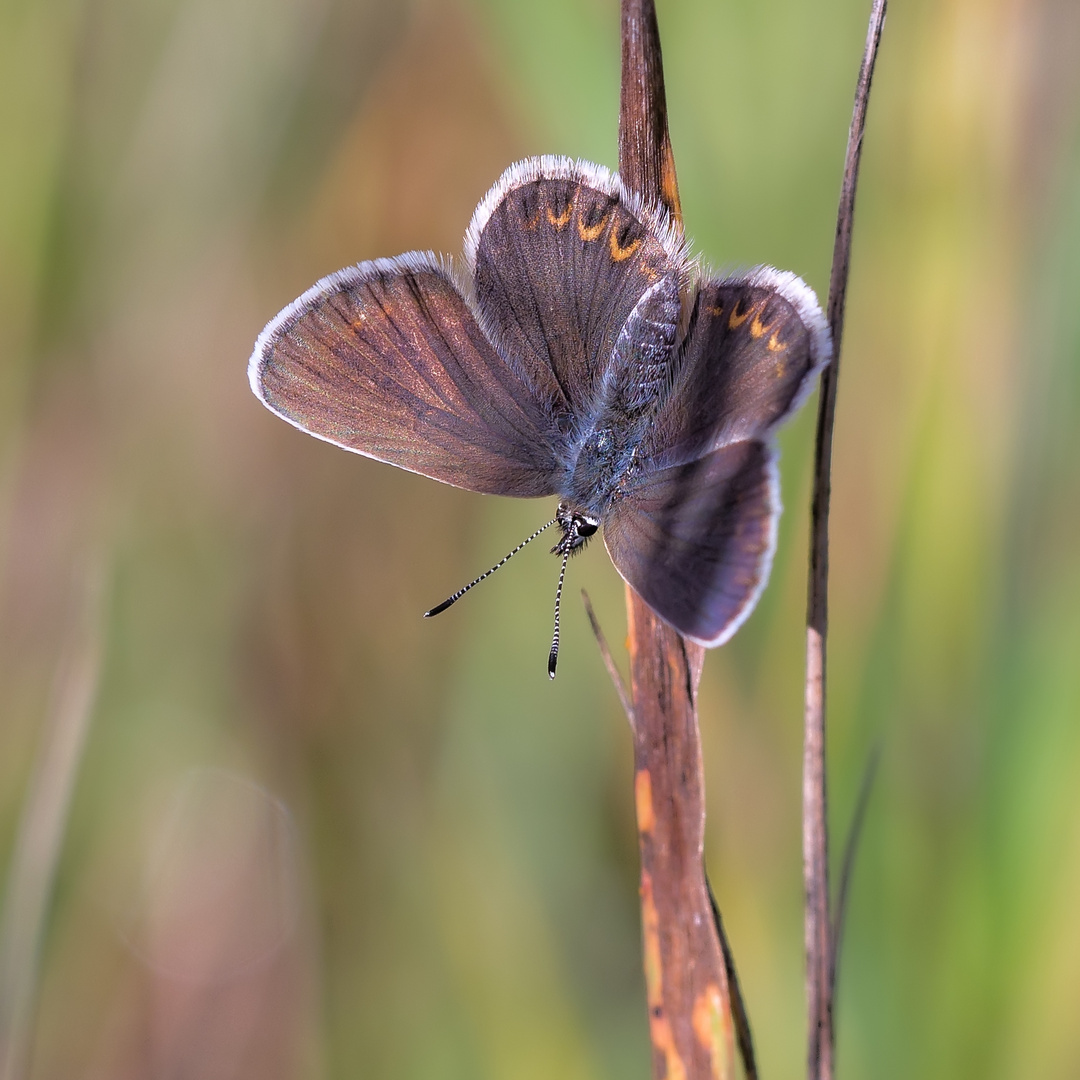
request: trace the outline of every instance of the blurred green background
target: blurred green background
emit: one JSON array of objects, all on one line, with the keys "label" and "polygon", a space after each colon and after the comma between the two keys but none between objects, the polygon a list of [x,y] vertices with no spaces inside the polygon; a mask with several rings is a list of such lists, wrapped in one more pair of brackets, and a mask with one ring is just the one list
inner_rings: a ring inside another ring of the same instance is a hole
[{"label": "blurred green background", "polygon": [[[545,675],[556,564],[538,544],[434,624],[419,616],[544,521],[550,505],[473,497],[305,438],[263,410],[248,391],[244,364],[264,321],[319,277],[343,265],[416,247],[457,253],[473,207],[507,163],[532,153],[561,152],[615,165],[619,43],[617,0],[2,0],[0,37],[0,881],[6,881],[0,1002],[8,1077],[110,1077],[646,1080],[650,1063],[639,952],[630,739],[576,595],[587,586],[613,644],[623,639],[622,587],[598,543],[572,565],[559,679]],[[842,1077],[1069,1078],[1080,1075],[1080,115],[1080,6],[1073,0],[893,0],[870,113],[850,287],[834,478],[830,743],[834,849],[838,852],[871,747],[883,749],[854,883],[838,993]],[[671,122],[688,230],[699,253],[718,266],[773,262],[825,292],[842,158],[868,0],[659,0]],[[772,584],[746,628],[706,662],[701,708],[709,808],[707,861],[737,956],[765,1078],[800,1077],[804,1046],[799,795],[804,590],[812,404],[782,435],[785,514]]]}]

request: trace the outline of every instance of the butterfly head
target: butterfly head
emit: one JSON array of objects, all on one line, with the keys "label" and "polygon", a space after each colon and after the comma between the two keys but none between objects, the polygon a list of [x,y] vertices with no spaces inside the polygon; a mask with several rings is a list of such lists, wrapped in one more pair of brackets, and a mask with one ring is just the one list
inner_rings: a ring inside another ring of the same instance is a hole
[{"label": "butterfly head", "polygon": [[596,533],[600,525],[600,518],[594,514],[574,507],[571,503],[564,501],[557,508],[555,521],[562,530],[562,536],[551,551],[562,558],[555,600],[554,615],[554,630],[548,665],[549,677],[554,678],[559,653],[561,600],[567,563],[570,556],[583,548],[591,536]]},{"label": "butterfly head", "polygon": [[556,512],[556,522],[562,531],[562,536],[551,550],[553,554],[565,556],[575,553],[583,548],[590,537],[596,533],[601,522],[597,516],[574,508],[569,502],[560,502]]}]

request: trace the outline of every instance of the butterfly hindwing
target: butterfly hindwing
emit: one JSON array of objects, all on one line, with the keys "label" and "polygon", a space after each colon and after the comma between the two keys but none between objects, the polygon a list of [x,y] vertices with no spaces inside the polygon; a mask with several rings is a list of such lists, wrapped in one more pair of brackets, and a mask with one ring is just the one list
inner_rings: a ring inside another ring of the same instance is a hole
[{"label": "butterfly hindwing", "polygon": [[468,305],[444,268],[431,255],[416,253],[346,269],[321,281],[270,323],[259,338],[248,369],[253,390],[269,408],[299,428],[342,447],[471,491],[517,496],[543,496],[555,492],[557,468],[549,415],[527,386],[487,341]]},{"label": "butterfly hindwing", "polygon": [[685,270],[685,255],[679,240],[659,212],[646,211],[606,169],[560,158],[536,158],[510,168],[478,207],[466,237],[466,259],[473,273],[478,311],[490,336],[544,398],[552,401],[568,432],[588,423],[599,404],[600,386],[622,328],[645,292],[666,276],[676,281]]},{"label": "butterfly hindwing", "polygon": [[681,347],[675,385],[656,418],[641,453],[660,467],[690,461],[726,444],[766,436],[797,409],[831,352],[829,333],[823,315],[811,290],[795,275],[762,267],[744,277],[705,281],[698,286],[687,332]]},{"label": "butterfly hindwing", "polygon": [[696,461],[650,473],[613,503],[604,519],[605,544],[618,571],[650,607],[685,636],[708,646],[720,645],[732,635],[752,609],[768,577],[774,548],[779,499],[774,451],[764,442],[751,440],[725,446]]}]

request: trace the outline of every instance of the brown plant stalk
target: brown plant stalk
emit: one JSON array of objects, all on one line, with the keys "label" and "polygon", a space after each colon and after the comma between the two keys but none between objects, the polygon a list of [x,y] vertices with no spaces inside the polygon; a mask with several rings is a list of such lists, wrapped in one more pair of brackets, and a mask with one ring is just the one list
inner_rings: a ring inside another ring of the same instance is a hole
[{"label": "brown plant stalk", "polygon": [[812,493],[808,585],[803,780],[803,855],[804,869],[806,976],[808,1020],[807,1073],[809,1080],[832,1080],[834,1073],[834,1039],[833,1002],[835,982],[836,926],[830,914],[828,844],[826,742],[826,650],[828,615],[828,528],[832,443],[856,192],[866,114],[875,62],[885,17],[886,0],[873,0],[864,52],[856,88],[839,203],[827,312],[833,344],[833,360],[823,373],[820,390]]},{"label": "brown plant stalk", "polygon": [[[725,963],[704,873],[704,788],[696,700],[704,649],[685,640],[658,618],[628,585],[626,590],[635,763],[635,795],[641,864],[641,900],[645,973],[655,1080],[725,1080],[734,1076],[735,1044]],[[622,77],[619,128],[619,171],[625,183],[651,204],[663,204],[681,226],[680,203],[667,121],[660,45],[653,0],[622,0]]]}]

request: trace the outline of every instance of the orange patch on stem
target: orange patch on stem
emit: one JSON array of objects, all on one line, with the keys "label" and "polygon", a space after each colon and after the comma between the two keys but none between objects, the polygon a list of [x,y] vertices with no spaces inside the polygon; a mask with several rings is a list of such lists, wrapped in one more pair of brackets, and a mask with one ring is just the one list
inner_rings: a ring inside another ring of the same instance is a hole
[{"label": "orange patch on stem", "polygon": [[662,1016],[650,1015],[650,1039],[654,1048],[664,1057],[666,1069],[665,1080],[686,1080],[687,1075],[685,1066],[675,1047],[674,1036],[670,1024],[667,1019]]},{"label": "orange patch on stem", "polygon": [[725,1080],[729,1074],[727,1048],[730,1044],[730,1020],[718,985],[710,982],[695,1000],[692,1015],[692,1026],[697,1041],[710,1055],[711,1071],[715,1080]]},{"label": "orange patch on stem", "polygon": [[655,828],[656,821],[652,797],[651,776],[647,768],[636,771],[634,783],[635,803],[638,829],[642,833],[651,834]]},{"label": "orange patch on stem", "polygon": [[[667,1080],[686,1080],[686,1068],[676,1048],[673,1030],[670,1023],[664,1014],[662,961],[659,928],[659,915],[655,904],[651,874],[643,870],[641,882],[641,895],[644,951],[644,964],[649,1015],[650,1039],[655,1051],[664,1057]],[[647,770],[637,772],[637,777],[648,776]]]},{"label": "orange patch on stem", "polygon": [[643,871],[641,885],[644,967],[646,980],[647,1000],[651,1014],[655,1009],[662,1009],[663,1001],[663,978],[659,931],[659,916],[655,903],[651,876],[647,871]]},{"label": "orange patch on stem", "polygon": [[669,209],[676,223],[681,226],[682,214],[673,157],[670,145],[666,146],[661,179],[661,184],[663,200]]}]

